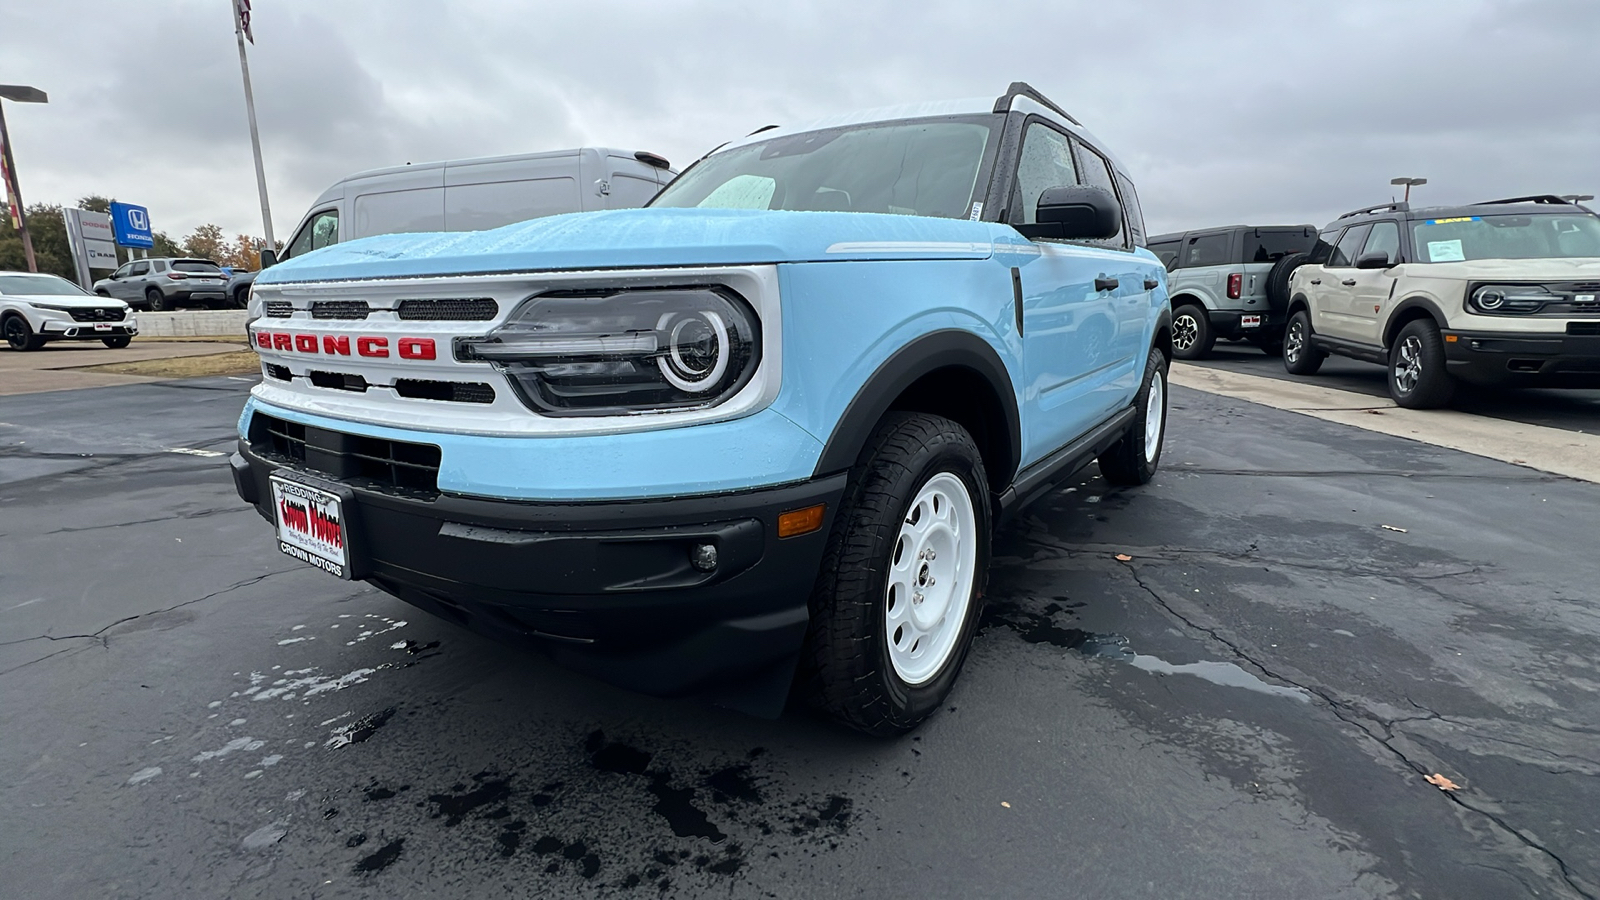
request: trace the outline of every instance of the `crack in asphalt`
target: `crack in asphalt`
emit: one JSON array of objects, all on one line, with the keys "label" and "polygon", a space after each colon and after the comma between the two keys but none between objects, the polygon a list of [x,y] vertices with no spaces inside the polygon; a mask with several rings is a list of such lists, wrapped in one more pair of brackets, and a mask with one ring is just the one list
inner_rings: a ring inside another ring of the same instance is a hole
[{"label": "crack in asphalt", "polygon": [[1564,482],[1573,480],[1563,476],[1528,470],[1504,474],[1471,474],[1406,470],[1287,470],[1225,469],[1184,466],[1171,470],[1170,474],[1183,474],[1187,473],[1255,477],[1274,477],[1295,478],[1318,477],[1328,478],[1339,477],[1395,477],[1431,481],[1451,481]]},{"label": "crack in asphalt", "polygon": [[[140,619],[169,612],[214,598],[230,592],[262,582],[269,578],[295,571],[303,567],[296,566],[288,569],[278,570],[237,582],[199,597],[163,608],[120,618],[92,633],[61,635],[41,635],[0,642],[0,647],[9,646],[41,640],[58,641],[85,639],[96,642],[103,648],[108,648],[110,639],[105,636],[107,632],[123,624]],[[0,672],[1,676],[68,651],[73,648],[69,648]]]},{"label": "crack in asphalt", "polygon": [[[1135,583],[1171,616],[1193,630],[1208,636],[1267,676],[1305,691],[1322,700],[1338,719],[1359,730],[1406,767],[1424,776],[1430,774],[1428,768],[1414,761],[1392,743],[1395,738],[1395,726],[1407,722],[1443,718],[1439,714],[1418,705],[1408,697],[1407,701],[1428,714],[1389,719],[1335,698],[1329,691],[1290,678],[1261,663],[1236,643],[1218,633],[1218,629],[1206,626],[1181,613],[1141,576],[1136,565],[1125,562],[1126,569]],[[1560,855],[1527,835],[1494,812],[1469,803],[1456,792],[1441,792],[1451,802],[1488,820],[1526,847],[1540,853],[1554,863],[1562,879],[1570,889],[1585,900],[1597,900],[1597,896],[1579,884],[1567,863]],[[1373,724],[1382,729],[1382,736],[1374,732]]]},{"label": "crack in asphalt", "polygon": [[[253,511],[252,507],[240,504],[227,507],[207,509],[188,513],[182,513],[142,520],[77,527],[65,527],[46,532],[41,532],[34,536],[45,536],[61,534],[73,534],[92,531],[150,524],[181,519],[197,519],[222,514]],[[4,532],[0,536],[7,536]]]}]

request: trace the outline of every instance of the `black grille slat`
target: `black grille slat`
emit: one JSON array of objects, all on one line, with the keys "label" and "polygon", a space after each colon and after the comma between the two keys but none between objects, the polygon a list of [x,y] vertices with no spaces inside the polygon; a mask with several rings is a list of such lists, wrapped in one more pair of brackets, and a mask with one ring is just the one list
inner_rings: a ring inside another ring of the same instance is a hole
[{"label": "black grille slat", "polygon": [[313,319],[328,320],[359,320],[367,318],[372,310],[366,301],[339,301],[313,301],[310,305],[310,311]]},{"label": "black grille slat", "polygon": [[466,403],[492,403],[496,397],[492,385],[479,382],[458,382],[434,380],[408,379],[397,379],[394,383],[395,392],[404,398]]},{"label": "black grille slat", "polygon": [[96,307],[70,310],[71,319],[78,322],[107,322],[122,321],[125,317],[125,310],[113,307]]},{"label": "black grille slat", "polygon": [[264,363],[264,368],[268,376],[275,379],[287,382],[292,380],[292,373],[288,367],[276,364],[268,363]]},{"label": "black grille slat", "polygon": [[1566,333],[1570,335],[1582,335],[1587,336],[1600,335],[1600,321],[1572,321],[1567,323],[1566,329]]},{"label": "black grille slat", "polygon": [[252,449],[263,457],[335,479],[388,492],[433,497],[438,495],[437,479],[442,451],[437,446],[361,436],[291,422],[258,412],[254,414],[249,431]]},{"label": "black grille slat", "polygon": [[264,301],[263,307],[265,316],[275,318],[287,318],[291,316],[293,311],[292,304],[288,301],[280,300]]},{"label": "black grille slat", "polygon": [[398,317],[402,320],[431,321],[487,321],[495,318],[499,311],[498,303],[493,298],[448,298],[444,299],[406,299],[399,301],[397,308]]},{"label": "black grille slat", "polygon": [[369,386],[364,377],[358,374],[342,373],[313,370],[308,372],[308,376],[313,385],[319,387],[355,392],[365,392]]}]

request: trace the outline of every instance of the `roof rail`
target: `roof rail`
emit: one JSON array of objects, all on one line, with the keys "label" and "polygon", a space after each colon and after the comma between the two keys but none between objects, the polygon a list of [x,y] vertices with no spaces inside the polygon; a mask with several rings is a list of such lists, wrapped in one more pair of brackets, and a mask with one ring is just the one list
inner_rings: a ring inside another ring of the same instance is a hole
[{"label": "roof rail", "polygon": [[1382,212],[1394,211],[1401,212],[1409,210],[1409,204],[1405,202],[1393,202],[1348,212],[1338,217],[1340,219]]},{"label": "roof rail", "polygon": [[1026,97],[1037,102],[1068,120],[1074,124],[1082,127],[1082,123],[1047,98],[1038,91],[1026,83],[1021,81],[1011,83],[1005,94],[997,99],[993,109],[994,113],[1008,112],[1014,99],[1019,96]]},{"label": "roof rail", "polygon": [[1547,195],[1534,195],[1479,202],[1472,205],[1491,205],[1525,203],[1563,205],[1576,205],[1576,203],[1555,195],[1545,194]]}]

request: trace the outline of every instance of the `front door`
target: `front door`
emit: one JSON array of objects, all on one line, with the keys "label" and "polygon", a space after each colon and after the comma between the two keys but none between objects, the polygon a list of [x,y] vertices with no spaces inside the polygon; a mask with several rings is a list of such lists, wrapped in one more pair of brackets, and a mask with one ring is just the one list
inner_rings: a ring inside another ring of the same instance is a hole
[{"label": "front door", "polygon": [[[1379,327],[1385,307],[1391,302],[1396,280],[1387,267],[1379,269],[1357,269],[1351,276],[1357,282],[1351,290],[1351,317],[1354,339],[1366,344],[1376,346],[1382,343]],[[1397,222],[1385,220],[1374,223],[1356,259],[1370,254],[1385,253],[1392,264],[1398,263],[1400,252],[1400,232]]]}]

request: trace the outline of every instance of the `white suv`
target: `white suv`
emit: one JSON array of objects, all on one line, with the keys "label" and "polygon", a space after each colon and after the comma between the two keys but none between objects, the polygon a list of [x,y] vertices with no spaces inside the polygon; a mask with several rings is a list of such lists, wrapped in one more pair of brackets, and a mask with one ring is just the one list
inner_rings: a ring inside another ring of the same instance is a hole
[{"label": "white suv", "polygon": [[90,294],[69,281],[52,274],[0,271],[0,332],[13,350],[36,350],[51,340],[100,340],[108,347],[115,349],[126,347],[139,330],[127,304],[119,300]]},{"label": "white suv", "polygon": [[1548,194],[1446,208],[1412,209],[1402,202],[1347,213],[1323,231],[1308,261],[1293,273],[1283,359],[1289,373],[1313,375],[1330,352],[1387,365],[1390,395],[1402,407],[1431,408],[1447,404],[1458,381],[1487,386],[1600,388],[1600,216],[1578,204]]}]

